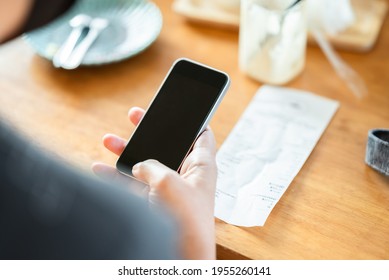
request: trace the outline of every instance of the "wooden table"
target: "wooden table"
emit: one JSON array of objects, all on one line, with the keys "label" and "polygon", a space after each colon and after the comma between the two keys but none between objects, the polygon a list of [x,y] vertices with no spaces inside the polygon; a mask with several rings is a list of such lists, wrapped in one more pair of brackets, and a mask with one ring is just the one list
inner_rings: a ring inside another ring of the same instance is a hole
[{"label": "wooden table", "polygon": [[[371,52],[364,54],[341,52],[342,57],[362,76],[368,85],[369,95],[361,100],[356,99],[336,74],[320,50],[315,47],[308,47],[305,71],[287,86],[310,91],[340,101],[340,108],[302,169],[273,211],[264,227],[244,228],[229,225],[216,219],[218,258],[283,259],[389,259],[389,179],[368,167],[364,162],[365,149],[368,129],[389,126],[389,21],[386,20],[376,47]],[[173,61],[182,56],[191,58],[228,72],[232,79],[232,86],[211,122],[219,147],[233,127],[261,84],[245,76],[238,68],[238,33],[191,24],[172,11],[170,1],[156,1],[163,13],[164,25],[161,35],[153,45],[141,54],[124,62],[97,68],[82,68],[75,71],[58,70],[52,67],[51,63],[35,55],[31,47],[19,39],[0,48],[0,114],[21,129],[36,142],[86,170],[94,160],[114,163],[117,158],[102,147],[101,138],[108,131],[128,138],[133,129],[127,118],[127,111],[132,105],[147,106]]]}]

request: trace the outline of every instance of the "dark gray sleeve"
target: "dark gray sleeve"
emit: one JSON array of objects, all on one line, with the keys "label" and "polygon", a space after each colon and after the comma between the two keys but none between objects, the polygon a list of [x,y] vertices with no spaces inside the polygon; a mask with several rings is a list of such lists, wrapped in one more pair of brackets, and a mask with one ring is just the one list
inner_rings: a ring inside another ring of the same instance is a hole
[{"label": "dark gray sleeve", "polygon": [[[77,0],[30,0],[33,2],[31,9],[20,28],[12,34],[7,38],[5,38],[5,42],[15,38],[19,36],[24,33],[31,31],[44,25],[49,23],[67,11]],[[12,10],[9,12],[12,13]]]},{"label": "dark gray sleeve", "polygon": [[0,259],[178,259],[175,227],[168,215],[149,210],[147,202],[132,195],[122,187],[106,185],[100,181],[67,167],[33,147],[0,121]]},{"label": "dark gray sleeve", "polygon": [[27,19],[21,32],[22,33],[30,31],[34,29],[42,26],[48,23],[56,18],[65,12],[73,5],[76,0],[34,0],[33,3],[32,9]]}]

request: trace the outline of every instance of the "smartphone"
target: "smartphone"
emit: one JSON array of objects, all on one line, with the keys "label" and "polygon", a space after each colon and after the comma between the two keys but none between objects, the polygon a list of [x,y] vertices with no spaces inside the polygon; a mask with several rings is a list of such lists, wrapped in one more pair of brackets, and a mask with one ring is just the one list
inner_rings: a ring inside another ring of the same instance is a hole
[{"label": "smartphone", "polygon": [[127,145],[116,164],[118,170],[127,175],[132,176],[132,167],[137,163],[149,159],[155,159],[174,170],[178,171],[199,135],[205,130],[211,118],[224,96],[229,86],[230,80],[227,74],[189,59],[183,58],[174,62],[158,91],[148,108],[144,116],[134,131]]}]

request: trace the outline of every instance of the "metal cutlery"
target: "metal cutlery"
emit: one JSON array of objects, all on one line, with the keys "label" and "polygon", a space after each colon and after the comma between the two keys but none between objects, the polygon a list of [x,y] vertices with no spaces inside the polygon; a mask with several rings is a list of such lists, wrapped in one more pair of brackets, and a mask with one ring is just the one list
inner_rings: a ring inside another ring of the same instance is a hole
[{"label": "metal cutlery", "polygon": [[70,56],[65,60],[61,62],[61,67],[65,69],[74,69],[78,67],[81,63],[85,55],[89,49],[103,30],[109,25],[109,20],[102,18],[92,18],[88,26],[89,30],[87,34],[79,44],[74,49]]},{"label": "metal cutlery", "polygon": [[69,25],[72,27],[72,31],[65,42],[62,46],[56,53],[53,58],[53,65],[58,68],[62,66],[63,62],[64,64],[70,56],[78,41],[81,36],[83,31],[88,27],[92,19],[90,16],[84,14],[80,14],[75,16],[69,21]]}]

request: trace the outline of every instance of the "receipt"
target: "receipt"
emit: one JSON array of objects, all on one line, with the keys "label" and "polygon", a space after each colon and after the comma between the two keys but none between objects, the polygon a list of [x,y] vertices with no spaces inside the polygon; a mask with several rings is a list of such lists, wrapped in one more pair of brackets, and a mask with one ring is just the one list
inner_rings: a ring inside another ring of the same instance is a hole
[{"label": "receipt", "polygon": [[285,88],[269,86],[263,86],[258,91],[238,122],[217,153],[218,178],[215,202],[215,216],[228,223],[240,226],[263,226],[272,210],[301,168],[316,144],[339,106],[338,102],[303,91]]}]

